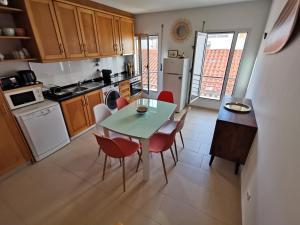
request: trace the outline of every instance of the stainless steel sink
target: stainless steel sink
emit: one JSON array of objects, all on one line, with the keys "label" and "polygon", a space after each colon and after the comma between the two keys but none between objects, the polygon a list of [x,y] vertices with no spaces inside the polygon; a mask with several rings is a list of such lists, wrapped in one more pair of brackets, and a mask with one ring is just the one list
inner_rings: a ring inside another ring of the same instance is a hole
[{"label": "stainless steel sink", "polygon": [[90,89],[91,88],[95,88],[100,86],[102,84],[98,82],[90,82],[92,83],[82,84],[81,87],[82,87]]},{"label": "stainless steel sink", "polygon": [[87,87],[78,86],[70,88],[69,88],[66,90],[74,93],[80,93],[86,91],[84,90],[88,90],[88,88]]}]

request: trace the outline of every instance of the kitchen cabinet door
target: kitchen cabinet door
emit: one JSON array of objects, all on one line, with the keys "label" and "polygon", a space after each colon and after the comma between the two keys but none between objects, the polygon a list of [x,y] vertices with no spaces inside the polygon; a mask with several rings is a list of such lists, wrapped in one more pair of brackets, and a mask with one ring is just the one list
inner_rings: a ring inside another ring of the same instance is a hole
[{"label": "kitchen cabinet door", "polygon": [[122,54],[134,54],[134,21],[129,19],[123,18],[121,18],[120,22],[122,45]]},{"label": "kitchen cabinet door", "polygon": [[84,52],[85,50],[85,55],[89,57],[99,56],[100,55],[96,29],[95,16],[94,11],[82,8],[77,8],[78,13],[79,17],[79,21],[81,30],[83,44]]},{"label": "kitchen cabinet door", "polygon": [[114,33],[114,16],[108,14],[97,12],[96,15],[96,21],[97,31],[100,49],[100,54],[103,56],[109,56],[116,55],[116,47]]},{"label": "kitchen cabinet door", "polygon": [[19,129],[17,124],[6,103],[3,97],[2,93],[0,93],[0,134],[1,138],[0,145],[0,176],[7,172],[14,169],[18,166],[23,164],[31,159],[30,153],[26,143]]},{"label": "kitchen cabinet door", "polygon": [[29,20],[32,28],[37,45],[38,49],[41,59],[46,60],[61,59],[65,58],[65,55],[61,37],[58,25],[56,18],[52,0],[28,0],[24,2]]},{"label": "kitchen cabinet door", "polygon": [[120,17],[116,17],[115,15],[114,20],[114,29],[115,45],[115,50],[117,55],[122,55],[123,51],[122,48],[122,44],[121,27],[121,22]]},{"label": "kitchen cabinet door", "polygon": [[130,91],[130,81],[128,80],[126,80],[119,83],[119,88],[120,96],[121,96],[127,99],[127,101],[130,101],[131,94]]},{"label": "kitchen cabinet door", "polygon": [[89,127],[89,123],[88,116],[86,109],[86,103],[85,98],[84,96],[80,96],[62,102],[61,104],[65,120],[68,130],[69,134],[71,137],[83,131]]},{"label": "kitchen cabinet door", "polygon": [[62,37],[63,43],[67,58],[81,58],[85,57],[83,44],[80,29],[77,11],[76,6],[71,5],[59,2],[54,2],[55,9],[57,17],[59,27]]},{"label": "kitchen cabinet door", "polygon": [[91,92],[85,95],[86,100],[87,104],[87,109],[89,121],[90,126],[91,125],[95,124],[95,118],[93,110],[94,106],[95,106],[103,102],[102,90],[97,90],[92,92]]}]

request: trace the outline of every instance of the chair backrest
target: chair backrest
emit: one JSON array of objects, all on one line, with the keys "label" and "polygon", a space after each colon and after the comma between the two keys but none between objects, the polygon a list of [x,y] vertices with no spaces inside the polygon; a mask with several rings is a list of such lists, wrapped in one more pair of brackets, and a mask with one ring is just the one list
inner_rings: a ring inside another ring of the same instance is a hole
[{"label": "chair backrest", "polygon": [[101,122],[112,114],[108,107],[104,104],[99,104],[93,107],[95,108],[93,108],[96,124],[96,129],[99,130],[100,130],[101,126],[100,127],[100,122]]},{"label": "chair backrest", "polygon": [[181,117],[177,125],[177,126],[176,130],[179,131],[181,131],[184,126],[185,121],[188,111],[187,109]]},{"label": "chair backrest", "polygon": [[157,98],[157,100],[163,101],[171,103],[174,103],[173,93],[169,91],[161,91]]},{"label": "chair backrest", "polygon": [[115,158],[119,158],[123,156],[122,152],[118,145],[111,139],[100,135],[95,133],[94,134],[96,138],[97,142],[101,148],[102,151],[109,156]]},{"label": "chair backrest", "polygon": [[122,97],[119,97],[116,101],[118,110],[119,110],[128,105],[130,103],[125,99],[127,98],[125,98],[121,96]]}]

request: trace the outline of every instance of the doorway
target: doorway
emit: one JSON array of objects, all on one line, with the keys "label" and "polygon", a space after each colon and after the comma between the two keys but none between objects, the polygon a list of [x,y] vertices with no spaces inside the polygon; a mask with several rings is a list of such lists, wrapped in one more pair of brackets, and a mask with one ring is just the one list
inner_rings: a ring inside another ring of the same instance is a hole
[{"label": "doorway", "polygon": [[224,95],[232,95],[234,92],[240,64],[248,33],[246,32],[230,32],[206,33],[196,32],[195,45],[193,64],[193,69],[191,82],[190,101],[191,103],[198,99],[209,101],[220,101]]},{"label": "doorway", "polygon": [[143,92],[151,96],[156,96],[158,89],[158,84],[159,62],[159,39],[158,35],[147,35],[141,34],[135,37],[135,61],[136,69],[142,77],[142,86]]}]

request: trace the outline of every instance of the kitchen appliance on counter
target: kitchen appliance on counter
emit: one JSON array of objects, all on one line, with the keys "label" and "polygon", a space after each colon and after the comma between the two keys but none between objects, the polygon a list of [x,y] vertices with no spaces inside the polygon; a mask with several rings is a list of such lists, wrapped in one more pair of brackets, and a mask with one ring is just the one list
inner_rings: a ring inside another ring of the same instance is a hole
[{"label": "kitchen appliance on counter", "polygon": [[105,105],[106,104],[111,111],[116,110],[117,106],[116,101],[120,96],[118,84],[114,84],[112,85],[107,86],[103,88],[102,89]]},{"label": "kitchen appliance on counter", "polygon": [[13,113],[17,119],[18,122],[29,145],[34,157],[36,161],[38,161],[53,153],[61,148],[70,142],[67,130],[65,124],[63,116],[59,103],[47,100],[46,101],[30,106],[20,109],[14,110]]},{"label": "kitchen appliance on counter", "polygon": [[20,84],[18,75],[12,75],[10,76],[2,77],[0,80],[1,87],[3,91],[16,88],[20,87]]},{"label": "kitchen appliance on counter", "polygon": [[26,86],[35,84],[37,80],[35,73],[31,70],[19,70],[21,71],[17,71],[19,79],[20,85],[22,86]]},{"label": "kitchen appliance on counter", "polygon": [[3,92],[6,99],[11,110],[16,109],[33,104],[44,101],[44,98],[42,92],[42,82],[38,84],[29,86],[21,87],[4,91]]},{"label": "kitchen appliance on counter", "polygon": [[110,83],[111,83],[111,77],[112,71],[111,70],[103,69],[102,72],[103,79],[104,83],[107,83],[105,84]]},{"label": "kitchen appliance on counter", "polygon": [[131,96],[133,96],[140,93],[142,90],[142,83],[141,76],[137,76],[130,79],[130,90]]},{"label": "kitchen appliance on counter", "polygon": [[182,110],[185,106],[187,101],[188,86],[189,74],[189,59],[187,58],[180,59],[178,58],[166,58],[164,59],[163,80],[163,90],[167,90],[172,92],[174,97],[174,101],[177,105],[176,112],[178,112]]}]

